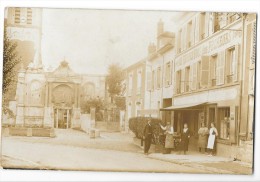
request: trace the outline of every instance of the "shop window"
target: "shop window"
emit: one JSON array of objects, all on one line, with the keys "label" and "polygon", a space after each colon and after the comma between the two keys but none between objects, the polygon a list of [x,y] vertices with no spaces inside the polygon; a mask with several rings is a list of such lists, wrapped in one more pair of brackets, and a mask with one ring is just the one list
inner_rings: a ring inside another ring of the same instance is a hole
[{"label": "shop window", "polygon": [[219,121],[218,125],[219,131],[219,138],[228,140],[230,137],[230,108],[228,107],[224,107],[226,108],[219,108],[218,111],[218,115]]}]

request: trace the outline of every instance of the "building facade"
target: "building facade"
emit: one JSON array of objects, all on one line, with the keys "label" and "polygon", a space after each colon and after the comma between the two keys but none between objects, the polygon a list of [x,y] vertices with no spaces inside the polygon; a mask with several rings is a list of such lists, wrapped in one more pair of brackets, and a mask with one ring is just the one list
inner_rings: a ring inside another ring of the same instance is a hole
[{"label": "building facade", "polygon": [[202,123],[209,127],[212,122],[216,124],[219,134],[217,141],[217,155],[237,158],[248,161],[252,161],[253,153],[253,142],[252,138],[253,134],[254,119],[254,93],[256,26],[256,15],[243,13],[223,13],[201,12],[186,12],[181,14],[178,21],[176,21],[176,28],[175,33],[165,32],[161,20],[157,26],[157,45],[150,44],[148,50],[149,53],[146,59],[146,77],[145,81],[146,89],[143,93],[145,96],[145,102],[143,110],[147,109],[160,111],[161,112],[149,113],[151,117],[158,117],[165,121],[171,121],[175,132],[181,133],[184,123],[187,123],[192,133],[191,144],[191,150],[197,150],[196,146],[198,137],[197,133]]}]

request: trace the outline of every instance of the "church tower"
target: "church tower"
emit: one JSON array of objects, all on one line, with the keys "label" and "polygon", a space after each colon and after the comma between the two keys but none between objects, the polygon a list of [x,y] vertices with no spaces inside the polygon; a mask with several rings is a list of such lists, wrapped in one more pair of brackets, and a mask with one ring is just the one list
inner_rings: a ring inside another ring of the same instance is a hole
[{"label": "church tower", "polygon": [[26,69],[31,61],[37,67],[41,67],[42,63],[41,62],[41,45],[42,23],[42,9],[38,8],[25,8],[13,7],[6,9],[6,16],[5,25],[8,38],[13,41],[17,42],[17,50],[18,54],[22,59],[22,63]]}]

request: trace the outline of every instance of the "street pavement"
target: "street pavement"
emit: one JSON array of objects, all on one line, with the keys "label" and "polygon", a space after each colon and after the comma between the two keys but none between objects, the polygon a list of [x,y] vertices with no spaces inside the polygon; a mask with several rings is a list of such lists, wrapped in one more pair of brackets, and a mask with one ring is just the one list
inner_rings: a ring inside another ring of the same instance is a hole
[{"label": "street pavement", "polygon": [[[102,132],[99,138],[92,139],[84,132],[73,130],[56,130],[57,137],[53,138],[27,137],[17,137],[11,136],[2,138],[2,152],[3,156],[2,161],[3,168],[16,168],[39,169],[66,170],[83,170],[106,171],[126,171],[149,172],[163,172],[186,173],[211,173],[234,174],[245,171],[243,165],[240,171],[233,171],[228,168],[222,169],[223,165],[229,164],[229,168],[233,164],[230,160],[224,159],[221,161],[213,161],[213,158],[208,159],[207,163],[202,164],[197,156],[197,160],[191,155],[186,156],[170,154],[165,155],[161,154],[151,154],[147,156],[143,154],[143,150],[138,146],[133,143],[133,135],[126,133],[121,133],[117,132],[113,133]],[[186,159],[184,160],[177,160],[179,159]]]}]

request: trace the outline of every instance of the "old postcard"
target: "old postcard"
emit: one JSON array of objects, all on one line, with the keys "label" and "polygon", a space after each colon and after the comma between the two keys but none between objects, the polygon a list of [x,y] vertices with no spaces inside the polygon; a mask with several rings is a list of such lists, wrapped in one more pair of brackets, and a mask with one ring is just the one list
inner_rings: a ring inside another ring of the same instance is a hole
[{"label": "old postcard", "polygon": [[5,11],[4,34],[3,69],[2,141],[2,165],[4,169],[84,170],[93,171],[106,171],[219,174],[253,174],[255,76],[256,46],[256,14],[243,12],[194,12],[70,9],[22,7],[7,7]]}]

